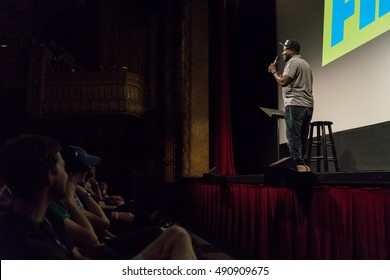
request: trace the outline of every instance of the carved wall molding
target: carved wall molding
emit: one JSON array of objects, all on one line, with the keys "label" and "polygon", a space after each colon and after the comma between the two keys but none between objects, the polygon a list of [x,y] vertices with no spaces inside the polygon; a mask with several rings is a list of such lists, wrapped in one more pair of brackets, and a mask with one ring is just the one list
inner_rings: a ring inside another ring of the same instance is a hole
[{"label": "carved wall molding", "polygon": [[173,182],[180,178],[200,176],[209,169],[209,144],[208,85],[208,16],[208,2],[203,0],[195,2],[191,0],[180,1],[180,21],[166,21],[166,25],[174,31],[166,37],[171,47],[166,52],[166,59],[171,64],[165,80],[164,108],[166,121],[165,126],[164,154],[165,162],[165,181]]},{"label": "carved wall molding", "polygon": [[137,74],[123,70],[108,72],[65,73],[50,73],[47,78],[43,103],[43,115],[60,114],[120,114],[131,115],[139,117],[144,113],[144,88],[143,83]]},{"label": "carved wall molding", "polygon": [[189,177],[191,174],[191,105],[191,63],[190,65],[191,57],[191,11],[190,0],[184,0],[183,3],[183,13],[182,36],[182,47],[181,52],[182,56],[181,60],[181,87],[182,103],[181,105],[183,114],[182,123],[183,133],[182,146],[183,144],[182,153],[182,177]]},{"label": "carved wall molding", "polygon": [[50,52],[45,48],[43,48],[31,58],[31,63],[27,106],[29,114],[34,118],[42,118],[48,115],[85,114],[121,114],[139,117],[145,112],[145,101],[144,84],[139,75],[124,69],[120,69],[109,71],[83,72],[52,72],[48,70],[51,59]]}]

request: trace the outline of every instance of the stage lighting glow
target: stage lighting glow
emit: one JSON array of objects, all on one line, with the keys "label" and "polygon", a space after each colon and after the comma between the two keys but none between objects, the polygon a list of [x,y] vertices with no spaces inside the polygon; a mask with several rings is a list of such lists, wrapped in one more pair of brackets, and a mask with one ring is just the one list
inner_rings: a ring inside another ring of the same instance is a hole
[{"label": "stage lighting glow", "polygon": [[390,0],[325,0],[324,13],[323,43],[322,66],[326,65],[356,48],[381,35],[390,29]]}]

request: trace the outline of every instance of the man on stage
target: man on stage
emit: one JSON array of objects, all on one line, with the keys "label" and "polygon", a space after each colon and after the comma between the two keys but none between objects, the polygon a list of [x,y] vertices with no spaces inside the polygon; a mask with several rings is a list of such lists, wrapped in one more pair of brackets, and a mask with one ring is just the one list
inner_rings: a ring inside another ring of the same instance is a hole
[{"label": "man on stage", "polygon": [[283,59],[286,63],[282,75],[277,69],[277,60],[268,67],[268,72],[272,73],[277,83],[282,86],[282,90],[285,108],[286,136],[290,153],[297,165],[298,171],[303,172],[310,171],[308,155],[308,136],[310,124],[313,115],[314,101],[312,92],[313,78],[310,65],[304,60],[300,54],[300,46],[298,42],[294,40],[288,39],[284,43],[280,43],[283,47],[282,55]]}]

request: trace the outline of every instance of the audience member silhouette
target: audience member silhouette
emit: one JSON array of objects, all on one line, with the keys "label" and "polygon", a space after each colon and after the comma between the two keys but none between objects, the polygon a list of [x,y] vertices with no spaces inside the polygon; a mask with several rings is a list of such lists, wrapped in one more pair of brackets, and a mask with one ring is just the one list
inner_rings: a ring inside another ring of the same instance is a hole
[{"label": "audience member silhouette", "polygon": [[[116,234],[122,234],[134,230],[159,224],[157,210],[151,216],[140,204],[133,200],[129,200],[125,201],[121,195],[108,195],[108,188],[107,184],[96,179],[96,167],[100,162],[100,157],[91,155],[91,160],[89,169],[85,176],[80,176],[78,184],[84,187],[98,203],[102,208],[107,217],[110,219],[110,231]],[[82,155],[87,155],[86,151],[82,148],[77,146],[71,146],[76,152]]]},{"label": "audience member silhouette", "polygon": [[[86,189],[79,185],[79,183],[89,170],[91,165],[96,165],[100,162],[100,158],[96,156],[90,155],[82,148],[75,146],[64,146],[61,152],[66,163],[65,167],[71,179],[72,189],[76,189],[74,193],[79,206],[93,227],[97,236],[103,244],[112,250],[115,254],[121,258],[130,258],[136,256],[136,258],[147,258],[153,255],[159,258],[188,258],[192,259],[196,258],[192,246],[191,238],[183,228],[177,226],[163,231],[160,227],[152,226],[142,228],[118,235],[111,234],[108,220],[98,203],[93,199],[91,194]],[[166,251],[166,245],[169,249],[162,256],[157,252],[153,252],[154,248],[159,248]],[[79,240],[74,240],[75,243],[84,246]],[[69,231],[75,228],[66,227]],[[171,239],[173,235],[177,239]],[[90,247],[85,248],[90,250]]]},{"label": "audience member silhouette", "polygon": [[79,252],[66,232],[62,220],[48,210],[49,203],[53,199],[61,198],[65,195],[68,177],[65,168],[65,164],[60,153],[61,146],[58,142],[48,137],[36,135],[24,135],[7,141],[0,151],[0,172],[5,182],[13,194],[12,203],[8,210],[0,219],[0,259],[80,259],[84,258]]}]

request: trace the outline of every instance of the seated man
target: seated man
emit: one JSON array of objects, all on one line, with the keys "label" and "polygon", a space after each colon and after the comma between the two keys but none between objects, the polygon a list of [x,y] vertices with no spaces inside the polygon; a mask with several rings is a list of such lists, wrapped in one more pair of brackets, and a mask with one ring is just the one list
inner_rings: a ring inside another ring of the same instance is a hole
[{"label": "seated man", "polygon": [[0,171],[7,186],[11,189],[13,196],[12,203],[8,210],[0,219],[0,259],[70,259],[83,258],[65,231],[63,221],[52,215],[50,221],[46,215],[50,200],[64,196],[68,177],[64,167],[64,162],[60,153],[60,146],[58,142],[47,137],[35,135],[24,135],[8,141],[2,148],[0,152]]}]

